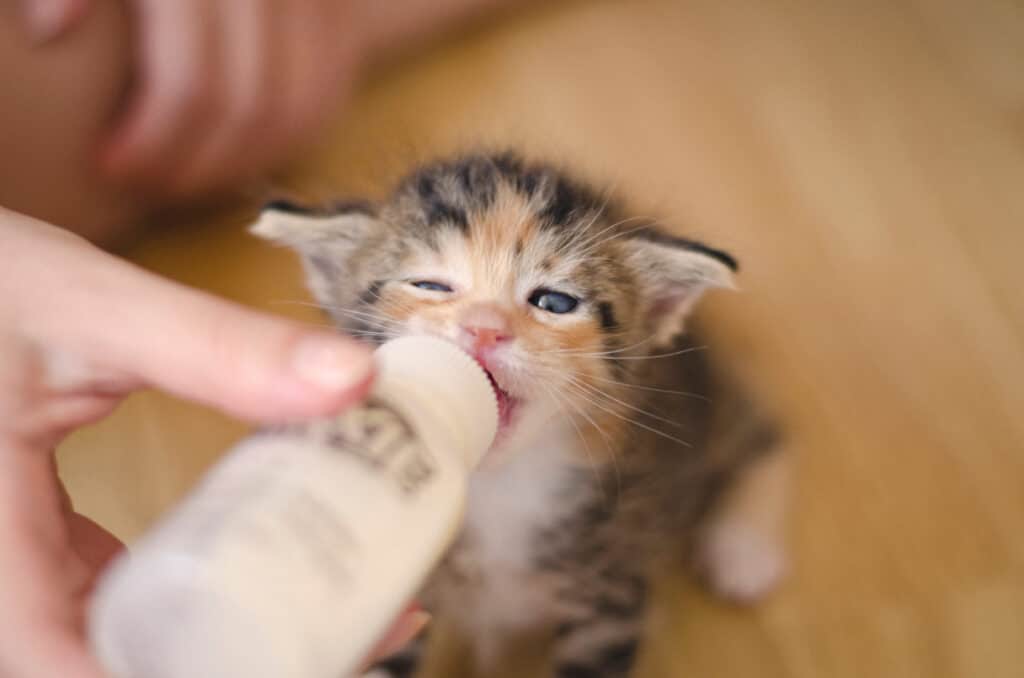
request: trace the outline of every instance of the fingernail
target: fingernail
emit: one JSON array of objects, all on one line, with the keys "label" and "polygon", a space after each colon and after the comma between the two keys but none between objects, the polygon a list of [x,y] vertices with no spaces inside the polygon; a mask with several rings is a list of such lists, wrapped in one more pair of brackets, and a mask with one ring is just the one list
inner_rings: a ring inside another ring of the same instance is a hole
[{"label": "fingernail", "polygon": [[388,637],[378,648],[377,654],[382,658],[397,652],[420,633],[429,623],[432,615],[424,611],[418,610],[405,614],[392,629]]},{"label": "fingernail", "polygon": [[58,35],[62,29],[68,14],[68,2],[64,0],[29,0],[25,3],[28,25],[34,39],[38,42],[45,42],[52,39]]},{"label": "fingernail", "polygon": [[369,379],[373,371],[373,364],[369,351],[359,345],[336,338],[323,336],[310,336],[301,340],[295,348],[292,365],[295,373],[302,381],[328,391],[345,391],[360,385]]}]

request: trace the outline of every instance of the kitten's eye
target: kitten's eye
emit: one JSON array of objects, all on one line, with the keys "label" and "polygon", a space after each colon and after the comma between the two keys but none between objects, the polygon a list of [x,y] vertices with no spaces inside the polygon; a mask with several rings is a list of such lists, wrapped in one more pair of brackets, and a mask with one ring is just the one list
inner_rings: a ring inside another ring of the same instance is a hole
[{"label": "kitten's eye", "polygon": [[433,291],[450,293],[454,290],[449,285],[433,281],[414,281],[410,283],[415,287],[426,290]]},{"label": "kitten's eye", "polygon": [[576,298],[567,294],[543,288],[534,291],[528,299],[529,303],[545,311],[557,314],[564,314],[572,312],[577,306],[580,301]]}]

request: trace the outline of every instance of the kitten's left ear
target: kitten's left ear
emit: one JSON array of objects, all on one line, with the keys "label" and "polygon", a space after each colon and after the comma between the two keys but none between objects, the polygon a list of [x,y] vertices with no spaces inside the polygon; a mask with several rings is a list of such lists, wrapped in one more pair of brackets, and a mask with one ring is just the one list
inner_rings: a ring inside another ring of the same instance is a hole
[{"label": "kitten's left ear", "polygon": [[334,286],[341,271],[348,267],[352,254],[379,229],[374,207],[367,203],[339,204],[323,210],[309,208],[284,201],[276,201],[266,204],[258,219],[248,230],[254,234],[268,240],[291,247],[300,254],[306,272],[308,286],[318,301],[324,304],[338,303]]},{"label": "kitten's left ear", "polygon": [[337,244],[345,242],[359,243],[366,237],[375,215],[373,208],[367,203],[340,204],[321,210],[278,199],[266,204],[257,220],[250,228],[250,232],[268,240],[293,247],[301,252],[327,244]]},{"label": "kitten's left ear", "polygon": [[645,229],[636,232],[622,242],[627,251],[627,255],[644,288],[644,296],[649,302],[646,312],[647,322],[657,344],[662,345],[670,343],[683,329],[685,319],[706,291],[713,288],[735,289],[733,275],[738,269],[738,262],[727,253],[690,240],[673,237],[651,229]]}]

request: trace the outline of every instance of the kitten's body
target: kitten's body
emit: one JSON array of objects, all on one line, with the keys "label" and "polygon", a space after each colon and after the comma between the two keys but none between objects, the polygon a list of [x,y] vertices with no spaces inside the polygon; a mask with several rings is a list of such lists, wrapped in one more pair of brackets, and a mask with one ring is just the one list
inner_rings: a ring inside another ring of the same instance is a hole
[{"label": "kitten's body", "polygon": [[[673,238],[645,223],[621,218],[611,203],[551,169],[504,155],[471,157],[427,167],[407,179],[385,205],[313,215],[275,209],[262,220],[256,231],[295,246],[304,254],[313,290],[343,329],[378,341],[402,333],[429,333],[450,337],[476,356],[501,387],[504,429],[484,465],[472,478],[464,531],[423,595],[428,608],[448,616],[471,638],[483,669],[499,656],[503,638],[545,628],[555,635],[553,672],[562,678],[621,677],[630,669],[642,629],[649,576],[664,562],[685,555],[697,556],[714,586],[733,598],[753,598],[772,585],[783,569],[779,539],[785,477],[777,460],[775,431],[682,329],[682,321],[706,287],[729,286],[732,257],[694,242]],[[391,674],[406,675],[414,669],[418,646],[381,665]]]}]

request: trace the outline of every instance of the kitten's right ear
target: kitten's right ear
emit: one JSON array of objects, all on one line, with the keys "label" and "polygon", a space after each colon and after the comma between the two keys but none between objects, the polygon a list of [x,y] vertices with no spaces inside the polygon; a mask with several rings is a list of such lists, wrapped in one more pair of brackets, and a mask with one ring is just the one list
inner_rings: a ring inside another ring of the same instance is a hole
[{"label": "kitten's right ear", "polygon": [[728,253],[688,239],[676,237],[649,227],[631,230],[626,238],[618,242],[624,248],[642,283],[649,306],[646,313],[648,325],[654,339],[654,346],[668,346],[683,329],[685,319],[706,291],[715,288],[734,288],[733,275],[738,269],[738,262]]},{"label": "kitten's right ear", "polygon": [[307,277],[307,285],[321,304],[333,304],[332,289],[342,271],[347,267],[351,254],[371,236],[378,226],[374,208],[364,202],[333,206],[329,211],[312,209],[284,201],[274,201],[265,206],[258,219],[250,228],[250,232],[262,238],[293,248],[300,254]]}]

